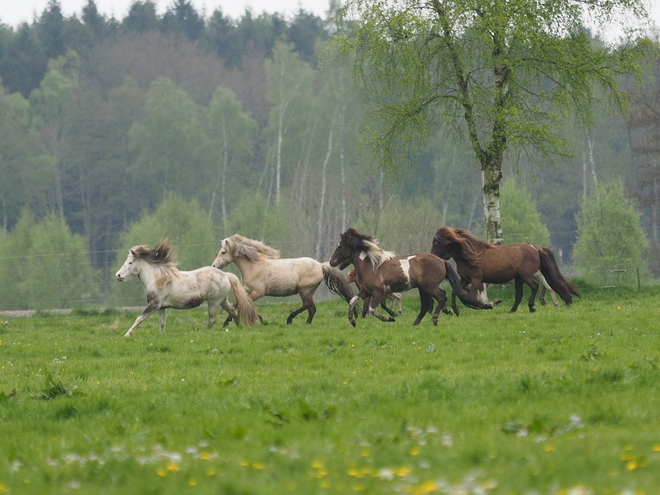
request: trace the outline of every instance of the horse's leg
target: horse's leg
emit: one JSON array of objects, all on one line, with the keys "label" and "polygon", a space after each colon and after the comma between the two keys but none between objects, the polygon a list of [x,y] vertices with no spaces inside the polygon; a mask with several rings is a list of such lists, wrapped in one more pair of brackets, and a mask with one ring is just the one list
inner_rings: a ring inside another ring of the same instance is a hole
[{"label": "horse's leg", "polygon": [[441,310],[443,313],[451,315],[452,313],[446,309],[446,305],[447,299],[446,292],[438,287],[430,293],[430,296],[438,302],[438,306],[433,314],[433,322],[437,327],[438,321],[438,317]]},{"label": "horse's leg", "polygon": [[397,293],[393,293],[390,295],[392,302],[392,304],[391,309],[394,310],[395,306],[398,306],[398,313],[399,315],[403,315],[402,306],[402,298],[401,294]]},{"label": "horse's leg", "polygon": [[[420,286],[418,289],[420,300],[420,311],[417,317],[413,323],[413,326],[418,325],[429,310],[432,305],[432,300],[431,295],[427,292]],[[435,312],[433,317],[436,325],[437,323],[437,315]],[[439,313],[439,308],[435,310]]]},{"label": "horse's leg", "polygon": [[515,277],[515,295],[514,304],[510,310],[510,313],[515,313],[517,310],[520,303],[522,299],[523,291],[523,280],[519,277]]},{"label": "horse's leg", "polygon": [[390,317],[394,317],[396,314],[387,305],[387,301],[389,297],[392,294],[387,294],[381,299],[380,306],[387,312]]},{"label": "horse's leg", "polygon": [[[239,316],[236,312],[234,308],[229,302],[226,297],[220,304],[223,308],[229,315],[226,321],[223,326],[229,321],[233,320],[237,326],[240,326],[240,321]],[[209,327],[213,325],[209,322]],[[209,313],[210,316],[210,310]]]},{"label": "horse's leg", "polygon": [[524,282],[529,286],[531,290],[531,294],[528,303],[530,313],[531,312],[535,312],[536,310],[534,307],[535,297],[539,287],[539,285],[531,276],[530,280]]},{"label": "horse's leg", "polygon": [[549,290],[553,304],[555,307],[559,307],[560,305],[560,304],[557,299],[556,294],[552,289],[549,289]]},{"label": "horse's leg", "polygon": [[369,300],[369,313],[384,322],[394,322],[395,320],[393,316],[385,317],[379,313],[377,309],[384,297],[383,291],[377,289],[377,290],[372,291],[371,296]]},{"label": "horse's leg", "polygon": [[361,291],[358,295],[353,296],[349,302],[348,317],[349,321],[353,327],[356,327],[355,312],[355,308],[359,301],[363,300],[365,305],[369,304],[366,298],[368,294]]},{"label": "horse's leg", "polygon": [[316,311],[316,307],[311,295],[301,293],[300,296],[303,303],[302,307],[292,312],[287,319],[287,324],[291,324],[293,319],[302,312],[306,310],[308,311],[308,317],[306,323],[309,324],[311,323],[313,318]]},{"label": "horse's leg", "polygon": [[166,309],[162,308],[158,310],[159,321],[160,327],[160,333],[165,333],[166,325],[166,317],[165,310]]},{"label": "horse's leg", "polygon": [[540,289],[539,296],[539,301],[542,306],[544,306],[546,305],[545,296],[546,290],[545,286],[542,285]]},{"label": "horse's leg", "polygon": [[[369,309],[369,301],[367,300],[365,300],[362,310],[362,318],[364,318],[367,316]],[[369,299],[370,301],[370,298]]]}]

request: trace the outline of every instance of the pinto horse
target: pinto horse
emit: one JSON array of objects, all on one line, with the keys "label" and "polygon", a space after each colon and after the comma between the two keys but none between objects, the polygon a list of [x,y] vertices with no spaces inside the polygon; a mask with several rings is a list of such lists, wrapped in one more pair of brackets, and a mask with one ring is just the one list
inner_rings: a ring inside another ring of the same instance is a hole
[{"label": "pinto horse", "polygon": [[404,291],[417,288],[420,296],[421,309],[413,325],[417,325],[433,305],[434,298],[438,304],[432,316],[434,325],[438,324],[438,316],[441,310],[448,312],[445,307],[447,299],[445,292],[439,287],[443,280],[448,279],[454,291],[466,306],[476,309],[492,309],[493,303],[484,303],[466,293],[460,286],[460,279],[452,267],[439,257],[426,253],[396,257],[391,253],[383,250],[371,236],[361,234],[352,228],[341,234],[340,242],[330,259],[330,264],[334,267],[353,263],[362,286],[358,294],[352,298],[349,305],[348,318],[352,325],[356,326],[354,311],[356,304],[363,299],[369,306],[369,313],[384,321],[395,321],[392,316],[384,317],[376,309],[387,293]]},{"label": "pinto horse", "polygon": [[[205,267],[190,271],[179,271],[175,266],[173,249],[165,240],[152,249],[145,246],[134,246],[129,250],[127,259],[116,274],[117,280],[123,281],[132,276],[137,276],[142,284],[147,297],[148,305],[124,336],[129,337],[140,323],[158,310],[161,334],[165,332],[166,322],[165,308],[188,309],[196,307],[206,301],[208,305],[208,328],[212,327],[216,321],[216,312],[220,305],[235,319],[238,326],[241,317],[245,325],[252,326],[256,318],[256,312],[253,304],[247,295],[236,275],[224,272],[212,267]],[[230,290],[234,292],[234,308],[229,304],[227,297]]]},{"label": "pinto horse", "polygon": [[515,300],[510,312],[516,312],[522,299],[524,283],[532,289],[528,304],[530,312],[535,312],[534,301],[539,285],[534,279],[536,273],[540,271],[552,290],[558,294],[567,305],[572,304],[572,295],[579,296],[576,287],[565,280],[556,263],[553,253],[550,249],[526,243],[506,245],[496,245],[480,240],[467,230],[458,228],[442,227],[436,233],[433,239],[431,253],[445,259],[454,258],[463,287],[471,286],[469,294],[474,295],[477,290],[482,291],[486,282],[500,284],[515,280]]},{"label": "pinto horse", "polygon": [[[308,316],[306,323],[311,323],[316,311],[313,296],[321,281],[325,281],[328,288],[348,301],[352,298],[352,292],[344,275],[337,269],[308,257],[281,259],[279,251],[258,241],[246,238],[237,233],[222,240],[220,250],[212,266],[222,268],[233,262],[236,264],[242,276],[244,284],[252,301],[266,295],[280,297],[300,294],[303,306],[292,312],[287,319],[287,325],[300,313],[307,310]],[[225,320],[225,325],[231,320],[231,315]]]}]

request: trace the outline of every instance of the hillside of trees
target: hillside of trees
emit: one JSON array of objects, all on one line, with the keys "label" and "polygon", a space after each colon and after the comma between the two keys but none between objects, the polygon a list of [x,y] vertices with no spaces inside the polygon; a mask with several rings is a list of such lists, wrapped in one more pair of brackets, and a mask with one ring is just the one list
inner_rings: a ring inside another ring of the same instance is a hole
[{"label": "hillside of trees", "polygon": [[[467,145],[454,140],[449,129],[437,129],[428,148],[419,150],[398,176],[385,176],[358,145],[364,102],[352,82],[350,64],[331,57],[325,49],[333,32],[332,12],[326,20],[301,10],[292,18],[248,11],[239,19],[228,18],[218,9],[205,18],[185,0],[174,0],[164,15],[157,15],[154,2],[136,0],[123,20],[101,16],[93,0],[71,18],[64,17],[58,0],[52,0],[33,22],[13,28],[0,23],[0,286],[21,275],[34,293],[39,282],[39,261],[50,253],[70,254],[76,278],[94,279],[96,284],[51,304],[75,306],[85,301],[107,301],[115,283],[112,279],[131,243],[150,244],[161,231],[153,230],[141,241],[130,234],[172,200],[182,202],[208,234],[176,239],[182,269],[188,269],[185,251],[198,249],[210,264],[219,239],[237,232],[277,247],[284,256],[308,256],[327,260],[343,231],[351,225],[378,237],[386,248],[402,253],[429,250],[433,232],[443,224],[466,228],[482,235],[481,174]],[[630,85],[630,114],[614,116],[605,103],[596,109],[597,127],[586,132],[577,125],[565,130],[573,142],[574,156],[540,159],[521,151],[509,155],[506,170],[530,196],[561,260],[568,265],[578,232],[576,217],[582,201],[602,182],[619,177],[641,213],[641,224],[650,242],[647,255],[653,273],[660,276],[660,190],[660,58],[653,59],[643,88]],[[0,305],[6,309],[32,304],[13,287]],[[34,262],[29,277],[16,271],[16,259],[29,254]],[[172,237],[186,230],[175,222],[164,230]],[[527,241],[503,232],[506,243]],[[55,288],[58,275],[54,271],[48,282]]]}]

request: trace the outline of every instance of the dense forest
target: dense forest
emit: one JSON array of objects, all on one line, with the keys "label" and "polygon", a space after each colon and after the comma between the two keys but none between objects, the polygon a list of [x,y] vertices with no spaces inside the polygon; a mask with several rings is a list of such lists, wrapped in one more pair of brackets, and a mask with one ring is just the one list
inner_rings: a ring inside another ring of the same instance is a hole
[{"label": "dense forest", "polygon": [[[92,0],[78,14],[66,19],[57,0],[53,0],[30,24],[11,27],[0,23],[0,284],[6,288],[0,310],[32,304],[18,285],[7,289],[6,279],[20,278],[16,260],[30,252],[33,260],[48,260],[49,253],[84,253],[85,262],[70,260],[79,279],[95,279],[89,300],[106,301],[112,277],[131,243],[154,243],[154,238],[135,239],[142,222],[156,223],[159,212],[170,202],[195,213],[191,217],[169,212],[173,225],[166,233],[179,247],[182,270],[211,262],[219,239],[237,232],[277,247],[284,256],[309,256],[326,260],[344,230],[352,225],[378,237],[386,247],[400,252],[429,251],[432,233],[444,224],[482,232],[481,175],[469,146],[456,139],[451,129],[437,128],[426,149],[420,149],[397,175],[385,175],[358,143],[365,102],[353,83],[349,61],[334,58],[326,48],[335,28],[330,11],[326,20],[302,10],[288,20],[277,14],[247,12],[239,19],[228,18],[218,9],[205,18],[186,0],[174,0],[164,15],[157,15],[154,2],[136,0],[124,19],[105,18]],[[600,182],[621,177],[628,195],[635,200],[651,247],[648,255],[653,273],[660,274],[660,217],[660,58],[652,59],[642,88],[629,83],[630,111],[625,115],[612,114],[606,102],[595,110],[597,125],[588,131],[576,126],[564,130],[573,142],[573,156],[541,158],[520,149],[509,154],[504,176],[515,177],[517,186],[528,193],[550,233],[550,243],[564,263],[568,265],[577,233],[576,215],[582,202]],[[177,239],[183,222],[200,222],[205,234]],[[56,305],[79,305],[78,288]],[[73,236],[73,243],[44,241],[48,225],[51,229],[50,240]],[[198,259],[185,254],[186,248],[205,253]],[[22,282],[34,292],[39,277]],[[525,241],[510,235],[504,232],[505,242]]]}]

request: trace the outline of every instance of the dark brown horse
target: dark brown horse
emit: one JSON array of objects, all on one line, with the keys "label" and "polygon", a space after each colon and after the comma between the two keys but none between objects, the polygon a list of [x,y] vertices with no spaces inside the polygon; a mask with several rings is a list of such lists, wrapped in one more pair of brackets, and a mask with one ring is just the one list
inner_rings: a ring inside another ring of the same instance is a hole
[{"label": "dark brown horse", "polygon": [[523,284],[527,284],[531,289],[531,295],[528,302],[530,312],[535,312],[534,301],[539,285],[534,279],[536,272],[540,270],[550,286],[564,301],[568,305],[572,303],[572,295],[579,296],[575,286],[567,282],[559,270],[551,249],[524,243],[499,246],[480,240],[467,230],[458,228],[442,227],[435,234],[432,245],[432,253],[446,260],[452,257],[457,264],[457,270],[464,288],[471,284],[470,295],[474,295],[477,290],[482,291],[485,283],[503,284],[515,280],[515,300],[510,312],[515,312],[520,304],[523,293]]},{"label": "dark brown horse", "polygon": [[494,306],[470,296],[460,287],[460,280],[454,269],[443,260],[429,253],[415,254],[406,256],[394,257],[392,253],[384,251],[371,236],[361,234],[352,228],[341,234],[340,242],[330,259],[330,265],[336,267],[352,263],[356,270],[362,286],[359,293],[350,300],[348,315],[349,321],[355,326],[354,308],[361,299],[369,306],[369,313],[384,321],[395,321],[392,316],[384,317],[376,309],[387,293],[406,291],[417,287],[420,295],[421,309],[413,324],[417,325],[433,305],[433,299],[439,304],[433,313],[433,324],[437,325],[439,312],[445,309],[447,298],[444,290],[440,289],[440,285],[445,279],[449,281],[455,293],[466,306],[478,309],[490,309]]}]

